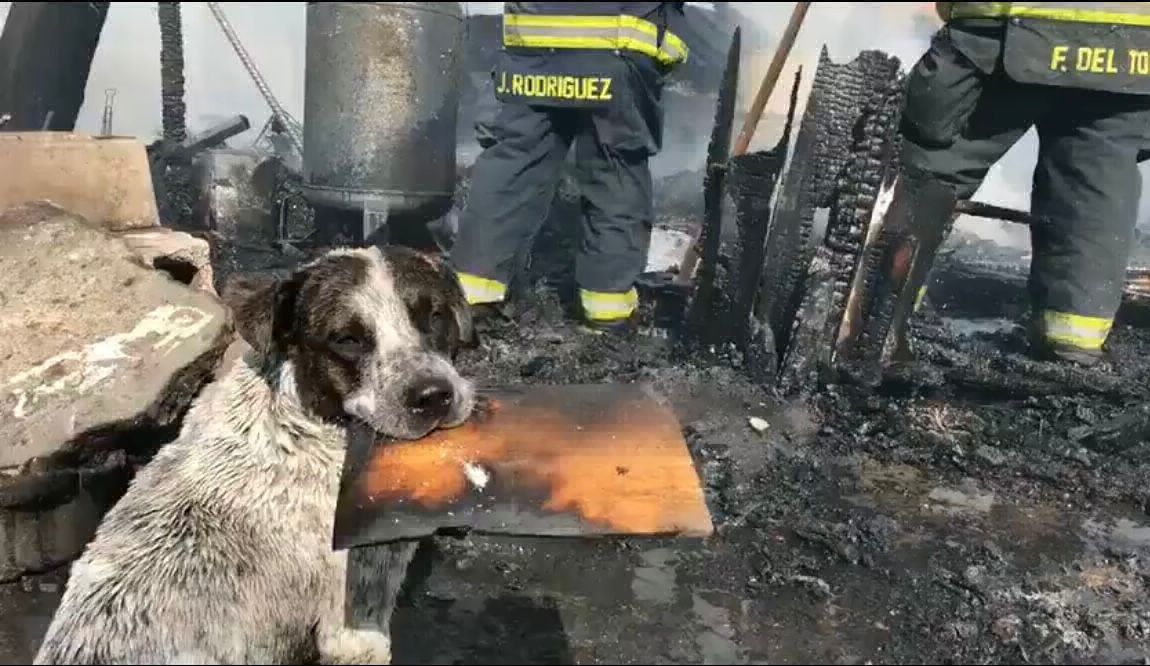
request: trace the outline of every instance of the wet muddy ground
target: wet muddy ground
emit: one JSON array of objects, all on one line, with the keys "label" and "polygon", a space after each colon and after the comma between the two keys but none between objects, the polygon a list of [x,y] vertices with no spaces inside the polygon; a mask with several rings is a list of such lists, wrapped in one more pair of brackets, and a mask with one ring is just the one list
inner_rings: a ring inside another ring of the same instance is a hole
[{"label": "wet muddy ground", "polygon": [[[988,309],[980,296],[976,320],[952,297],[943,313],[927,308],[916,329],[919,365],[905,368],[877,392],[838,385],[807,401],[787,401],[748,380],[730,359],[687,358],[655,331],[621,339],[581,334],[567,320],[551,287],[531,288],[515,316],[518,326],[485,331],[484,345],[461,363],[480,383],[649,382],[673,403],[705,483],[718,532],[709,540],[531,540],[472,537],[438,539],[421,550],[394,627],[396,663],[1068,663],[1150,663],[1150,439],[1137,407],[1145,403],[1150,372],[1150,331],[1121,329],[1115,337],[1116,370],[1070,374],[1022,359],[1022,336],[1008,325],[1016,312]],[[0,588],[0,663],[25,663],[34,650],[60,588],[59,577],[43,577]],[[239,261],[245,269],[284,266],[293,260],[269,253]],[[749,425],[753,415],[770,423],[762,433]],[[1017,294],[1002,293],[999,303],[1017,303]]]},{"label": "wet muddy ground", "polygon": [[[557,307],[527,308],[518,331],[493,340],[469,364],[481,381],[567,382],[649,381],[674,403],[704,478],[719,532],[706,543],[668,540],[542,541],[473,538],[441,541],[424,553],[431,573],[414,586],[397,620],[396,659],[408,663],[828,663],[1145,662],[1150,652],[1150,527],[1145,436],[1120,451],[1091,450],[1090,424],[1100,425],[1123,407],[1115,396],[994,399],[977,389],[922,388],[895,381],[884,396],[839,387],[807,403],[784,402],[728,367],[691,365],[655,337],[616,342],[577,334],[555,323]],[[919,332],[922,356],[934,366],[945,352],[977,356],[1018,347],[1017,334],[963,319],[947,321],[927,313]],[[1116,353],[1141,367],[1149,337],[1123,331]],[[762,434],[749,425],[752,415],[771,423]]]}]

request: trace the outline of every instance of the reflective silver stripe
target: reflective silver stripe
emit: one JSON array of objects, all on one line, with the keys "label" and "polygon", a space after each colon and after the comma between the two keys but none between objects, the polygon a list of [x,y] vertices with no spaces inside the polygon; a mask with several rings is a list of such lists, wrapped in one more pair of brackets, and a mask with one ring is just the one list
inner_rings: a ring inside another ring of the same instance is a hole
[{"label": "reflective silver stripe", "polygon": [[502,302],[506,297],[507,286],[498,281],[465,273],[459,273],[458,278],[468,303],[474,305]]},{"label": "reflective silver stripe", "polygon": [[630,317],[638,307],[638,294],[634,288],[625,293],[598,292],[580,289],[581,302],[587,318],[596,321],[614,321]]},{"label": "reflective silver stripe", "polygon": [[1143,2],[953,2],[947,19],[970,18],[997,18],[1010,17],[1043,19],[1057,21],[1114,24],[1121,25],[1150,26],[1150,3]]},{"label": "reflective silver stripe", "polygon": [[655,40],[638,29],[626,27],[603,28],[585,27],[529,26],[505,25],[504,32],[504,40],[522,41],[558,38],[568,40],[607,40],[613,47],[616,43],[631,40],[645,44],[653,48],[656,46]]},{"label": "reflective silver stripe", "polygon": [[1087,350],[1100,350],[1107,338],[1112,327],[1112,320],[1108,318],[1092,317],[1048,310],[1043,313],[1044,336],[1051,342]]},{"label": "reflective silver stripe", "polygon": [[690,52],[682,39],[669,31],[663,32],[663,44],[659,44],[659,30],[655,24],[634,16],[566,16],[505,14],[503,22],[503,43],[509,47],[614,50],[630,50],[645,54],[665,63],[684,62]]}]

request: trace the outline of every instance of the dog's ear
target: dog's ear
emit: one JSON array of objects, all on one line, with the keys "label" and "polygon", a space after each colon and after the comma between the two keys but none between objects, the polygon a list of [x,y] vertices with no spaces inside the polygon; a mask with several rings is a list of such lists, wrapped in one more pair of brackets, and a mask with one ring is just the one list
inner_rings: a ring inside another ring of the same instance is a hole
[{"label": "dog's ear", "polygon": [[239,335],[261,355],[267,355],[274,351],[278,344],[282,344],[290,334],[293,323],[296,298],[301,280],[299,274],[285,279],[268,274],[240,276],[232,278],[224,288],[222,298],[232,310]]},{"label": "dog's ear", "polygon": [[468,303],[461,288],[451,296],[450,306],[457,339],[462,347],[466,349],[473,349],[479,346],[479,337],[474,325],[471,307]]},{"label": "dog's ear", "polygon": [[[479,337],[474,325],[471,307],[467,301],[465,293],[456,273],[449,265],[444,256],[421,253],[422,258],[436,269],[439,274],[450,286],[447,290],[446,296],[452,317],[453,335],[455,343],[462,349],[473,349],[479,346]],[[451,355],[455,355],[458,349],[452,348]]]}]

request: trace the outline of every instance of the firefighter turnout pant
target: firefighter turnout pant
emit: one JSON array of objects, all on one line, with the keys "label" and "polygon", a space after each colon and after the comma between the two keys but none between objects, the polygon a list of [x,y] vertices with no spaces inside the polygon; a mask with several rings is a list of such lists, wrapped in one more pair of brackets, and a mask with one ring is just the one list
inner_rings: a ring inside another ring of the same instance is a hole
[{"label": "firefighter turnout pant", "polygon": [[953,42],[950,27],[940,30],[909,76],[902,125],[903,162],[953,186],[959,199],[969,199],[982,183],[989,170],[1031,127],[1036,127],[1040,147],[1032,184],[1032,253],[1029,286],[1038,332],[1053,346],[1091,352],[1101,351],[1119,305],[1142,186],[1136,158],[1150,127],[1150,97],[1089,89],[1017,83],[997,67],[988,71],[975,65]]},{"label": "firefighter turnout pant", "polygon": [[582,204],[582,232],[575,264],[575,275],[584,316],[592,322],[608,324],[629,318],[637,308],[638,297],[634,284],[645,265],[654,220],[652,182],[648,162],[662,141],[659,108],[633,104],[620,104],[591,109],[533,105],[505,101],[491,124],[479,127],[484,150],[473,167],[470,191],[451,256],[470,304],[503,302],[514,270],[516,253],[530,243],[547,216],[558,189],[564,164],[574,143],[577,182]]}]

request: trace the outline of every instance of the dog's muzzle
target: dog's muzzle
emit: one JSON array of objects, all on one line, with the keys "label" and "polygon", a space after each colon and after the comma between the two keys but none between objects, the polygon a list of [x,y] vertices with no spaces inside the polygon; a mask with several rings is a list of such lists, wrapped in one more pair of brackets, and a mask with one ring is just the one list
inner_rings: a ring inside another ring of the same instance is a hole
[{"label": "dog's muzzle", "polygon": [[411,414],[421,421],[432,424],[434,428],[443,423],[452,413],[456,398],[454,386],[446,379],[438,377],[428,377],[417,380],[407,387],[404,394],[404,405]]}]

